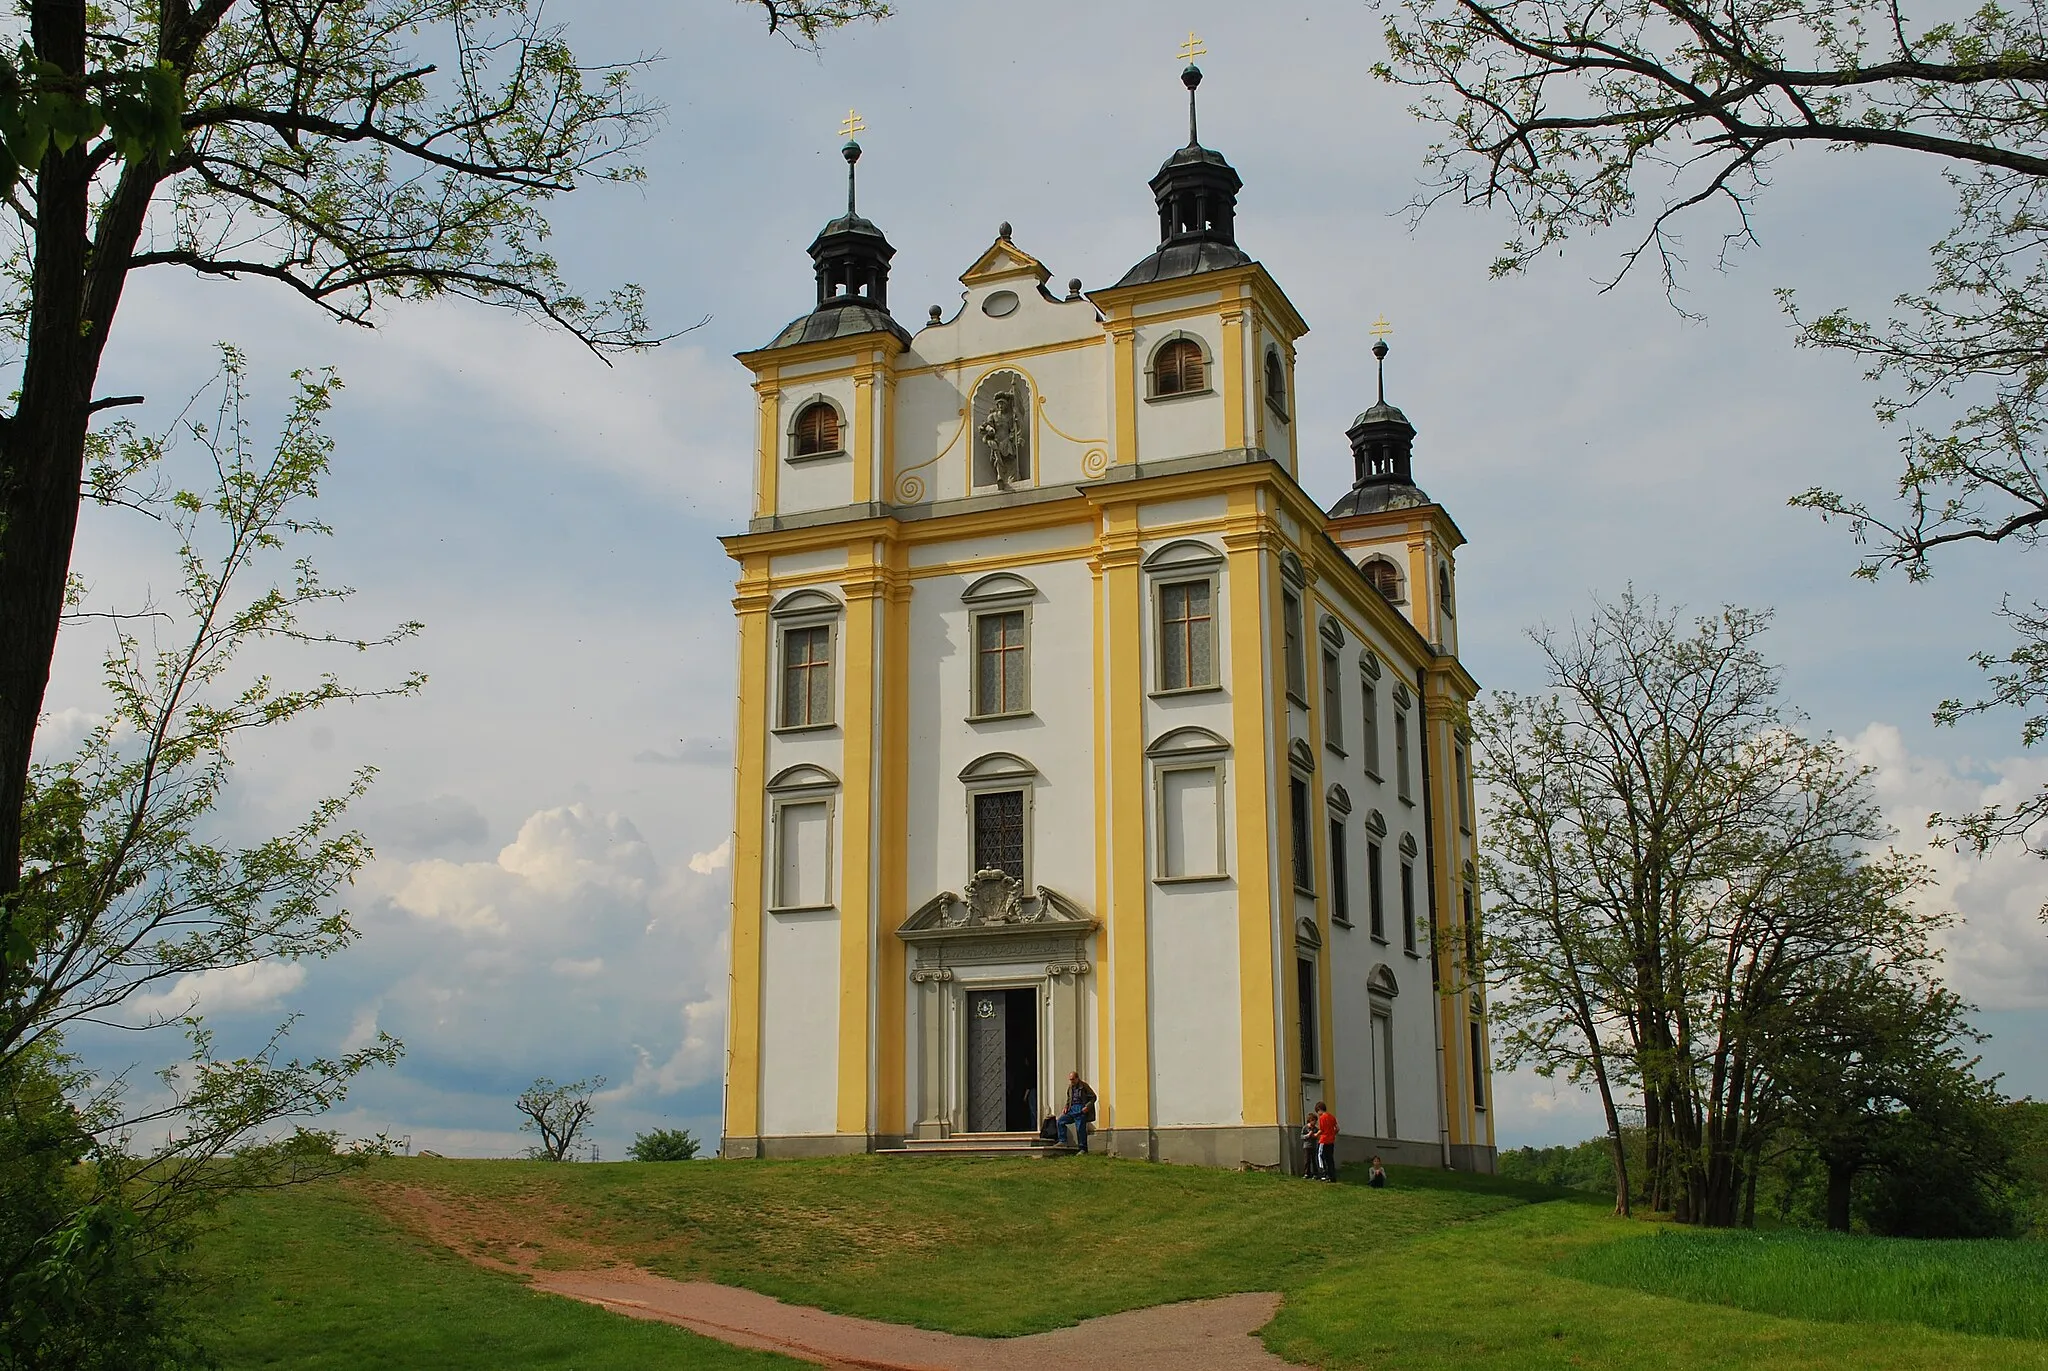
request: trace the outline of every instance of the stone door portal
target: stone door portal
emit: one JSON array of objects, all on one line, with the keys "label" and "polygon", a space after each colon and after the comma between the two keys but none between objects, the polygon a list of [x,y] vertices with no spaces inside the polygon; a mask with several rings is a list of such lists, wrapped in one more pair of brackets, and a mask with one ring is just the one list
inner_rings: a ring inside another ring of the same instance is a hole
[{"label": "stone door portal", "polygon": [[965,1130],[971,1133],[1033,1131],[1038,1125],[1038,992],[1034,989],[972,990],[967,996]]}]

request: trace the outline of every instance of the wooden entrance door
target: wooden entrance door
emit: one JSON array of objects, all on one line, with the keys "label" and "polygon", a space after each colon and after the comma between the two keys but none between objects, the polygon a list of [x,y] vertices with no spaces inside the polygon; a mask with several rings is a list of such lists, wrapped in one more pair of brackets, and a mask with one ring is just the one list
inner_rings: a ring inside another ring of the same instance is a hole
[{"label": "wooden entrance door", "polygon": [[966,1132],[1000,1132],[1006,1129],[1008,1061],[1007,1026],[1007,992],[999,990],[976,990],[967,996],[967,1045]]}]

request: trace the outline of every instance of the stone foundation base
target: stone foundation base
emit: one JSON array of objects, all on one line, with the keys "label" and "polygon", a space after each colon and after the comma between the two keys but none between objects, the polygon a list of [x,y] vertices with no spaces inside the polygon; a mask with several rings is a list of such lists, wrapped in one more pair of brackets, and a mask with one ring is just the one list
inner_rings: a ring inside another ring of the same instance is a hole
[{"label": "stone foundation base", "polygon": [[[1304,1154],[1297,1127],[1217,1126],[1092,1131],[1088,1141],[1092,1150],[1127,1159],[1238,1169],[1270,1170],[1290,1175],[1304,1175]],[[717,1155],[725,1159],[812,1158],[854,1155],[904,1146],[901,1135],[850,1135],[724,1136]],[[1340,1134],[1337,1152],[1340,1166],[1364,1165],[1374,1154],[1390,1165],[1441,1167],[1443,1154],[1441,1144]],[[1450,1162],[1455,1170],[1494,1174],[1497,1154],[1491,1146],[1452,1145]]]}]

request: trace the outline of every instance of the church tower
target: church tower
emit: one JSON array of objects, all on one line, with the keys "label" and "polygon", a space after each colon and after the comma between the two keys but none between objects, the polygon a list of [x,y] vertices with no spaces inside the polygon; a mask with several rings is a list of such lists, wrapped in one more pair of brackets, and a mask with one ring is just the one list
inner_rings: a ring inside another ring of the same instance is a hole
[{"label": "church tower", "polygon": [[1357,480],[1327,513],[1299,485],[1293,358],[1308,325],[1267,271],[1238,245],[1239,173],[1198,137],[1199,68],[1188,66],[1189,135],[1151,180],[1159,244],[1108,289],[1051,291],[1051,272],[1001,230],[962,275],[961,306],[909,333],[890,312],[888,238],[856,210],[857,143],[847,143],[848,208],[813,240],[814,307],[740,362],[752,373],[759,416],[752,520],[724,544],[739,566],[731,1001],[722,1154],[733,1158],[1004,1145],[1029,1138],[1076,1071],[1099,1091],[1097,1138],[1115,1155],[1296,1170],[1304,1109],[1324,1099],[1341,1120],[1340,1156],[1492,1169],[1484,1006],[1471,972],[1478,904],[1464,713],[1477,688],[1456,659],[1452,560],[1463,536],[1413,483],[1413,425],[1381,397],[1349,430]]}]

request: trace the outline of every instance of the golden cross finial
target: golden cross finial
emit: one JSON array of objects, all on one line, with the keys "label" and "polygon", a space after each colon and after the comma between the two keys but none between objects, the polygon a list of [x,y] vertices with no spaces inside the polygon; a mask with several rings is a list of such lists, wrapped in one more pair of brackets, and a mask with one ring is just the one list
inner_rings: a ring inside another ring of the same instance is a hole
[{"label": "golden cross finial", "polygon": [[1377,339],[1384,339],[1392,334],[1392,327],[1382,313],[1371,326],[1371,334]]},{"label": "golden cross finial", "polygon": [[866,126],[855,109],[849,108],[848,114],[842,123],[841,132],[842,136],[850,140],[858,133],[865,130]]},{"label": "golden cross finial", "polygon": [[1198,56],[1207,55],[1207,49],[1195,31],[1190,30],[1187,39],[1181,46],[1179,53],[1181,60],[1191,62]]}]

